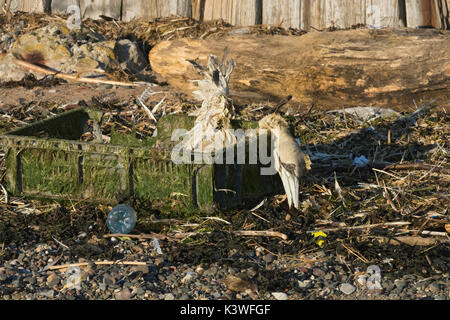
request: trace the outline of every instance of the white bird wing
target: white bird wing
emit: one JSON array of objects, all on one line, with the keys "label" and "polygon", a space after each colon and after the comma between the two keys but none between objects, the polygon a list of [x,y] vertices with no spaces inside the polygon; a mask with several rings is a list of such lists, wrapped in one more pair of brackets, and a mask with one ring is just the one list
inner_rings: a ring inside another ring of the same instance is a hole
[{"label": "white bird wing", "polygon": [[299,209],[299,181],[298,177],[296,177],[294,173],[289,170],[282,164],[281,163],[280,170],[280,174],[286,194],[288,201],[289,207],[292,207],[292,205],[297,209]]},{"label": "white bird wing", "polygon": [[279,172],[283,185],[287,198],[289,207],[293,206],[292,205],[292,196],[290,179],[289,174],[283,167],[281,167]]}]

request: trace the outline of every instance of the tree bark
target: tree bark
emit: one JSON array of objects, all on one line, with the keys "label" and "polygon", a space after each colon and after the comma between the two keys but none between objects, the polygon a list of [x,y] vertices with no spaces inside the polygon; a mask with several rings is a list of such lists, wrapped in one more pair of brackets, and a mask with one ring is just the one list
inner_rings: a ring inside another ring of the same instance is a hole
[{"label": "tree bark", "polygon": [[270,100],[276,102],[288,95],[292,95],[294,100],[307,110],[312,104],[327,109],[332,109],[355,106],[377,106],[411,110],[415,100],[417,104],[435,99],[437,104],[446,108],[450,106],[450,31],[400,29],[396,30],[385,29],[379,30],[360,29],[347,31],[327,32],[312,32],[300,37],[255,35],[226,36],[221,39],[207,40],[181,39],[173,41],[163,41],[151,50],[149,57],[152,68],[166,78],[169,83],[190,95],[195,89],[195,83],[191,81],[204,78],[191,61],[205,67],[208,55],[212,53],[221,57],[226,47],[237,64],[230,81],[230,93],[234,103],[243,104]]}]

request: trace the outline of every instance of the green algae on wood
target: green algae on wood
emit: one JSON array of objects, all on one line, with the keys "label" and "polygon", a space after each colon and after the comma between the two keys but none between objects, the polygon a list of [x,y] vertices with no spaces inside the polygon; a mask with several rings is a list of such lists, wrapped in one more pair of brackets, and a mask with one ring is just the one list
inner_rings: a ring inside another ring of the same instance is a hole
[{"label": "green algae on wood", "polygon": [[[136,138],[135,132],[125,134],[119,133],[112,129],[110,144],[81,141],[81,137],[88,121],[93,120],[101,124],[103,113],[87,108],[79,108],[11,132],[0,137],[0,141],[6,151],[7,181],[8,191],[15,195],[63,201],[86,201],[105,204],[116,204],[121,197],[133,197],[138,200],[151,202],[153,207],[168,215],[183,214],[194,214],[200,211],[210,211],[216,207],[224,210],[239,206],[248,201],[254,201],[274,191],[278,191],[280,184],[276,177],[267,177],[260,174],[260,165],[212,164],[198,164],[194,163],[176,164],[171,160],[171,150],[178,141],[171,141],[174,129],[191,129],[195,121],[194,117],[179,115],[162,116],[158,124],[156,136],[141,140]],[[256,122],[234,120],[231,125],[236,129],[258,128]]]}]

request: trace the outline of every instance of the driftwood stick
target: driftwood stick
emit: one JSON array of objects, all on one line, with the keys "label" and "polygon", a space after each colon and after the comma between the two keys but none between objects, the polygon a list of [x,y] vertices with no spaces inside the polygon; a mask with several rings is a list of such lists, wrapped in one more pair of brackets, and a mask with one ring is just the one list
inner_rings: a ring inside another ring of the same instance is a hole
[{"label": "driftwood stick", "polygon": [[[145,262],[131,261],[117,261],[119,262],[111,261],[102,261],[100,262],[92,262],[96,265],[143,265],[147,265],[147,263]],[[85,263],[80,263],[68,264],[55,266],[51,266],[46,270],[54,270],[63,269],[71,267],[79,267],[88,266],[89,262],[83,262]]]},{"label": "driftwood stick", "polygon": [[34,71],[48,75],[52,75],[56,78],[62,79],[70,81],[82,82],[86,83],[107,84],[115,85],[132,87],[133,86],[140,86],[142,83],[128,83],[116,81],[108,80],[96,79],[92,78],[78,77],[75,75],[61,73],[55,72],[50,70],[30,63],[22,60],[17,59],[13,59],[14,63],[28,70]]},{"label": "driftwood stick", "polygon": [[156,238],[164,240],[170,238],[167,236],[154,233],[153,233],[151,234],[141,234],[137,235],[129,234],[107,234],[102,237],[106,238],[117,237],[117,238],[121,237],[125,237],[141,239],[152,239]]},{"label": "driftwood stick", "polygon": [[277,237],[287,241],[288,237],[286,234],[284,234],[279,232],[271,231],[263,231],[245,230],[241,230],[239,231],[233,231],[232,233],[237,236],[250,236],[269,237]]},{"label": "driftwood stick", "polygon": [[377,227],[388,227],[411,225],[411,222],[403,222],[399,221],[401,222],[393,222],[381,223],[377,224],[365,225],[349,227],[345,227],[333,228],[323,229],[308,231],[308,233],[312,233],[320,231],[327,232],[341,231],[352,230],[369,229]]},{"label": "driftwood stick", "polygon": [[390,165],[384,168],[384,170],[435,170],[433,171],[439,172],[450,175],[450,169],[434,166],[429,164],[419,163],[407,163],[405,164],[396,164]]},{"label": "driftwood stick", "polygon": [[412,246],[428,246],[433,245],[437,243],[450,243],[450,241],[448,240],[439,239],[439,240],[435,238],[425,238],[417,236],[398,236],[390,238],[391,237],[377,236],[371,236],[369,237],[377,239],[380,241],[387,244],[394,245],[406,244]]},{"label": "driftwood stick", "polygon": [[448,236],[447,232],[432,231],[422,230],[412,230],[400,229],[397,231],[407,233],[415,233],[418,235],[426,235],[440,237],[448,237]]}]

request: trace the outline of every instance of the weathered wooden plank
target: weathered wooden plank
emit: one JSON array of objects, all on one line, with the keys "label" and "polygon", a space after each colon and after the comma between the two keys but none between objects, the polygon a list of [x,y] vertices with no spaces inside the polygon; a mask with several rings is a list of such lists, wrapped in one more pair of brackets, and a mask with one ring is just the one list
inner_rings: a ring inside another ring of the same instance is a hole
[{"label": "weathered wooden plank", "polygon": [[440,33],[435,30],[416,30],[410,31],[385,29],[379,30],[357,29],[359,30],[328,32],[311,32],[301,37],[279,36],[259,36],[253,35],[225,37],[219,41],[184,39],[161,42],[150,51],[149,59],[153,70],[161,74],[172,85],[189,95],[196,90],[195,83],[191,81],[203,78],[189,61],[194,60],[201,65],[206,65],[209,54],[222,55],[225,47],[229,49],[229,56],[237,60],[230,84],[230,93],[233,100],[239,104],[253,103],[270,100],[276,101],[290,94],[295,101],[306,108],[313,103],[324,108],[339,108],[345,106],[373,106],[407,108],[411,106],[413,99],[426,100],[436,99],[437,104],[444,107],[450,107],[450,32]]},{"label": "weathered wooden plank", "polygon": [[[405,0],[406,7],[407,27],[415,28],[417,27],[426,25],[424,19],[424,14],[426,11],[431,19],[431,7],[428,5],[426,8],[423,0]],[[431,3],[428,1],[424,1],[426,2]]]},{"label": "weathered wooden plank", "polygon": [[120,20],[121,16],[121,10],[122,0],[94,0],[96,1],[88,0],[80,0],[80,4],[81,12],[83,18],[87,18],[98,19],[100,15],[104,15],[115,19]]},{"label": "weathered wooden plank", "polygon": [[233,25],[240,26],[254,25],[261,23],[261,12],[262,0],[205,0],[204,5],[204,20],[207,21],[221,19]]},{"label": "weathered wooden plank", "polygon": [[445,29],[450,30],[450,0],[431,0],[430,8],[431,14],[431,25],[436,28],[441,29]]},{"label": "weathered wooden plank", "polygon": [[185,17],[192,17],[192,5],[191,0],[122,0],[122,21],[130,21],[135,18],[153,19],[161,17],[168,17],[174,15]]},{"label": "weathered wooden plank", "polygon": [[67,11],[67,8],[71,5],[76,5],[80,7],[80,0],[61,0],[55,1],[53,0],[51,3],[51,12],[54,13],[64,13],[64,15]]},{"label": "weathered wooden plank", "polygon": [[279,26],[286,28],[291,28],[303,29],[302,24],[302,14],[303,16],[302,8],[305,2],[298,0],[263,0],[262,11],[262,23],[265,24]]},{"label": "weathered wooden plank", "polygon": [[40,13],[44,12],[45,6],[45,0],[12,0],[11,3],[10,10],[13,12],[17,11],[30,12],[40,12]]},{"label": "weathered wooden plank", "polygon": [[399,26],[399,13],[398,0],[366,0],[366,24],[370,26],[377,27],[395,27]]},{"label": "weathered wooden plank", "polygon": [[205,5],[205,0],[192,0],[192,18],[198,21],[203,21]]}]

